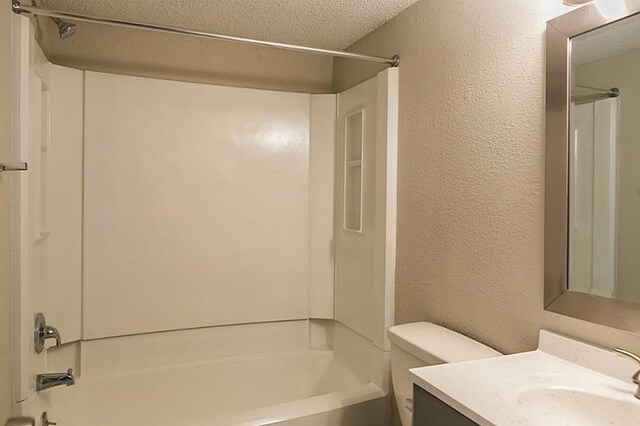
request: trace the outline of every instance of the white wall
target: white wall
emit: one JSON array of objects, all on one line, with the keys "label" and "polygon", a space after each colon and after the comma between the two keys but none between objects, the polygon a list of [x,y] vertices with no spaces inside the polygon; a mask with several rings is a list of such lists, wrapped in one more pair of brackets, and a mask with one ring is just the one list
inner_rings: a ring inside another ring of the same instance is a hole
[{"label": "white wall", "polygon": [[50,143],[47,154],[47,223],[46,230],[49,234],[46,242],[48,246],[47,267],[48,278],[46,316],[48,323],[58,328],[64,344],[81,339],[82,215],[83,125],[83,71],[52,65],[50,69],[50,102],[51,106]]},{"label": "white wall", "polygon": [[309,95],[220,87],[87,72],[85,110],[84,264],[83,331],[84,339],[144,332],[226,324],[307,318],[308,314],[309,187]]},{"label": "white wall", "polygon": [[336,320],[368,339],[380,349],[390,350],[386,331],[393,323],[393,304],[395,280],[395,270],[397,159],[397,95],[398,69],[387,69],[376,76],[338,95],[338,110],[336,128],[335,240]]},{"label": "white wall", "polygon": [[14,401],[29,401],[14,405],[14,414],[18,414],[27,406],[42,400],[35,394],[33,374],[45,372],[68,354],[71,346],[37,355],[34,350],[33,326],[36,313],[43,312],[49,323],[60,330],[63,344],[80,338],[80,278],[82,151],[82,72],[51,66],[35,42],[34,31],[26,17],[12,16],[12,34],[15,38],[14,63],[13,150],[11,157],[28,162],[28,172],[10,174],[12,183],[12,274],[13,288],[12,321],[13,329],[11,346],[13,350]]},{"label": "white wall", "polygon": [[209,362],[215,359],[283,351],[303,351],[309,348],[309,321],[303,320],[252,324],[247,324],[219,327],[213,327],[126,336],[82,342],[82,378],[128,373],[148,369],[199,362]]},{"label": "white wall", "polygon": [[310,248],[309,253],[309,317],[319,319],[334,319],[334,243],[333,239],[334,191],[334,173],[336,110],[336,95],[311,95],[310,116],[309,181]]},{"label": "white wall", "polygon": [[[376,299],[374,291],[375,273],[376,230],[379,223],[376,216],[376,205],[377,197],[375,181],[378,172],[376,150],[377,78],[372,78],[357,86],[339,94],[338,103],[336,158],[336,211],[335,215],[336,261],[336,320],[369,339],[373,340],[378,324],[374,323]],[[353,133],[355,137],[348,143],[347,130],[348,116],[361,110],[362,118],[355,123]],[[352,220],[360,224],[349,223],[347,207],[350,203],[353,209]],[[349,166],[350,161],[360,161],[360,165]],[[353,190],[349,190],[348,185],[353,185]]]}]

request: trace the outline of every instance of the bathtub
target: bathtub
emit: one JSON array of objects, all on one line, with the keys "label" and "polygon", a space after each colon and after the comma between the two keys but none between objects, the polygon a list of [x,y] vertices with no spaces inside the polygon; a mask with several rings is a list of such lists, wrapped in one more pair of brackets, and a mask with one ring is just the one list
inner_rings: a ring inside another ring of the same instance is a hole
[{"label": "bathtub", "polygon": [[[305,351],[241,357],[203,363],[199,363],[104,377],[83,379],[79,385],[82,389],[79,401],[85,413],[79,424],[100,426],[119,424],[166,426],[183,425],[203,426],[218,425],[261,425],[265,424],[310,425],[328,424],[325,419],[336,418],[331,424],[344,424],[339,420],[353,417],[355,412],[373,415],[371,408],[388,404],[383,391],[372,383],[360,383],[355,375],[330,351]],[[379,414],[352,424],[376,424],[374,419],[381,418]],[[380,400],[363,410],[358,404]]]},{"label": "bathtub", "polygon": [[[132,337],[120,343],[111,339],[103,345],[111,352],[98,354],[102,342],[84,342],[82,373],[75,386],[52,389],[47,395],[50,419],[66,426],[148,425],[159,426],[266,425],[307,426],[388,426],[390,422],[391,399],[388,395],[388,353],[377,349],[367,340],[339,324],[335,328],[335,343],[333,348],[278,351],[218,357],[212,359],[169,363],[163,358],[143,357],[147,367],[141,365],[134,342],[144,338],[140,345],[159,348],[159,344],[151,344],[149,338],[175,340],[170,336]],[[197,345],[183,345],[195,349]],[[161,354],[167,351],[154,351]]]}]

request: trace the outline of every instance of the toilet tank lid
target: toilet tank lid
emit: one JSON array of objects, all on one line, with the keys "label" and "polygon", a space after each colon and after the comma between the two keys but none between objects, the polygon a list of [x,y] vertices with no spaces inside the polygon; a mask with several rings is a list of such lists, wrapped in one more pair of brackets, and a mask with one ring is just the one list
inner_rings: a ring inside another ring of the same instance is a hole
[{"label": "toilet tank lid", "polygon": [[394,326],[388,329],[389,339],[397,346],[423,361],[429,365],[434,364],[467,361],[498,356],[503,354],[481,343],[456,332],[429,322],[417,322]]}]

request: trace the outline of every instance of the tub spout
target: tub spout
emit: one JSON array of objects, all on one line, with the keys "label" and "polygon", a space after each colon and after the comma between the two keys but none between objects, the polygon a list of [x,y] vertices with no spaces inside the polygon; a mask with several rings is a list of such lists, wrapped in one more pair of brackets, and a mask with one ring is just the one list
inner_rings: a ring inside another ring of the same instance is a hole
[{"label": "tub spout", "polygon": [[73,370],[69,369],[66,373],[54,373],[38,374],[36,377],[36,388],[37,392],[48,389],[62,385],[70,386],[75,384],[75,378],[73,374]]}]

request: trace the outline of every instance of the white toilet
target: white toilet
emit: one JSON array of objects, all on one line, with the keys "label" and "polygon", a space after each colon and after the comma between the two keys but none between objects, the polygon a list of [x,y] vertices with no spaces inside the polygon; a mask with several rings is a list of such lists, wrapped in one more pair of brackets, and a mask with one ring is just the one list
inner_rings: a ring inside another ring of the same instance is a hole
[{"label": "white toilet", "polygon": [[391,342],[391,362],[393,386],[398,409],[403,426],[411,426],[412,422],[413,388],[408,371],[410,368],[473,360],[503,355],[485,345],[460,334],[440,326],[426,322],[418,322],[393,326],[388,331],[388,335]]}]

